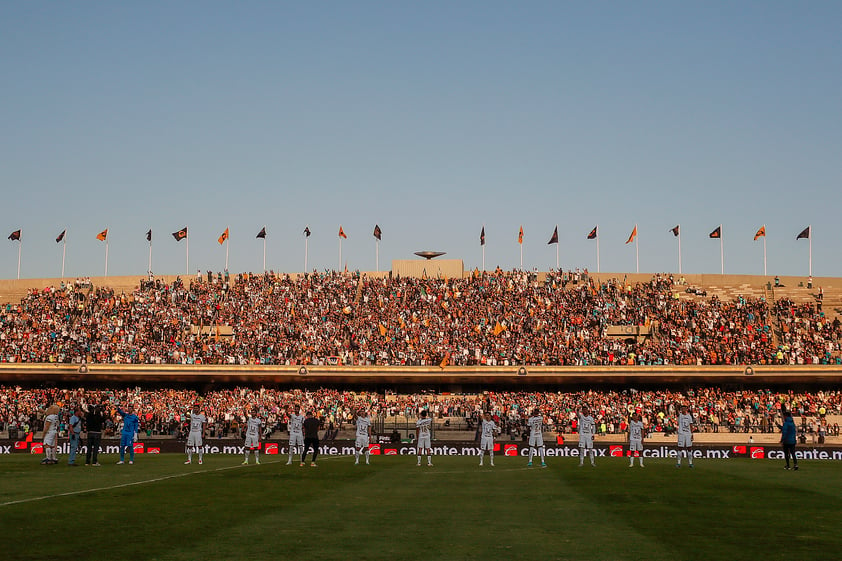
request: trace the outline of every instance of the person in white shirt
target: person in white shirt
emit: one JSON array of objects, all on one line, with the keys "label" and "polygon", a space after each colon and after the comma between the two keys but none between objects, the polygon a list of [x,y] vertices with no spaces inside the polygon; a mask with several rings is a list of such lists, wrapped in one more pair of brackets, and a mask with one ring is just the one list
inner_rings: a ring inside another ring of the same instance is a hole
[{"label": "person in white shirt", "polygon": [[531,468],[533,457],[537,452],[541,459],[541,467],[546,469],[545,456],[545,451],[543,439],[543,417],[537,407],[532,411],[532,416],[527,420],[527,424],[530,430],[529,445],[529,458],[527,466]]},{"label": "person in white shirt", "polygon": [[490,412],[486,412],[481,423],[480,457],[479,465],[483,466],[484,455],[486,451],[489,453],[490,461],[490,465],[494,467],[494,436],[499,430],[496,424],[492,419]]},{"label": "person in white shirt", "polygon": [[676,467],[680,469],[682,458],[687,456],[689,467],[693,469],[692,446],[692,427],[695,422],[693,416],[689,413],[687,405],[682,405],[678,416],[677,437],[678,454],[677,455]]},{"label": "person in white shirt", "polygon": [[636,412],[633,416],[629,424],[629,442],[630,462],[629,467],[633,467],[635,455],[639,457],[639,461],[640,467],[644,467],[643,448],[643,438],[644,426],[642,422],[640,414]]},{"label": "person in white shirt", "polygon": [[290,408],[288,425],[289,437],[288,449],[289,455],[287,465],[291,465],[293,460],[293,454],[298,455],[303,447],[304,443],[303,424],[305,417],[300,414],[299,408]]},{"label": "person in white shirt", "polygon": [[355,465],[359,464],[360,455],[364,449],[366,465],[370,463],[370,450],[369,450],[371,431],[371,421],[367,411],[364,409],[360,409],[356,419],[355,463]]},{"label": "person in white shirt", "polygon": [[57,437],[59,425],[59,416],[60,408],[56,405],[52,405],[47,409],[46,414],[43,435],[43,446],[45,457],[40,464],[57,464]]},{"label": "person in white shirt", "polygon": [[595,431],[595,423],[593,417],[590,415],[588,406],[583,406],[578,414],[579,446],[580,457],[579,462],[580,467],[584,465],[585,456],[589,453],[591,466],[595,468],[595,451],[593,448],[593,438]]},{"label": "person in white shirt", "polygon": [[201,466],[203,462],[203,439],[206,433],[207,419],[205,415],[200,412],[200,405],[196,402],[190,415],[188,440],[186,446],[187,459],[185,465],[191,464],[194,451],[198,453],[198,462]]},{"label": "person in white shirt", "polygon": [[249,452],[253,451],[256,465],[260,465],[259,456],[259,452],[260,430],[263,423],[262,419],[258,416],[258,408],[252,408],[251,413],[247,419],[244,447],[244,460],[243,465],[249,464]]},{"label": "person in white shirt", "polygon": [[428,417],[428,410],[421,410],[421,418],[416,421],[416,438],[417,460],[417,465],[421,466],[421,457],[426,453],[428,466],[433,466],[432,461],[431,433],[432,425],[432,419]]}]

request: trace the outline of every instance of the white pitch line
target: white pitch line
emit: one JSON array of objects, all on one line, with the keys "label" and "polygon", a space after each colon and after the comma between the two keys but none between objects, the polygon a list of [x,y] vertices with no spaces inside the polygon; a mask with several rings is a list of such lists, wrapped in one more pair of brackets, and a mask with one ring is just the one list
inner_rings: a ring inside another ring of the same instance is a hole
[{"label": "white pitch line", "polygon": [[[50,495],[35,497],[0,503],[0,507],[39,501],[55,498],[91,493],[135,486],[189,476],[189,475],[204,474],[240,468],[245,468],[249,466],[241,465],[229,466],[206,470],[200,470],[189,472],[176,474],[152,479],[125,483],[111,486],[61,493]],[[280,461],[272,461],[270,462],[265,462],[261,465],[280,463]]]}]

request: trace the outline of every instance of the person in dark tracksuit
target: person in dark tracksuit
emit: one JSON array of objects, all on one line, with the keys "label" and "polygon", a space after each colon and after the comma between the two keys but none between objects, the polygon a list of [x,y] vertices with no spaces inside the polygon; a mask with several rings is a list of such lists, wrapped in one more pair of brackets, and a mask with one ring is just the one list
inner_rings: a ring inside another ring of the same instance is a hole
[{"label": "person in dark tracksuit", "polygon": [[314,416],[314,412],[311,410],[306,412],[306,417],[303,423],[304,439],[304,443],[300,466],[304,466],[308,451],[311,446],[313,450],[311,467],[316,467],[316,460],[318,453],[319,441],[318,430],[319,432],[320,421]]},{"label": "person in dark tracksuit", "polygon": [[796,427],[793,419],[792,414],[788,409],[783,412],[784,418],[783,425],[780,426],[781,430],[781,442],[783,449],[786,464],[785,469],[790,470],[790,457],[792,460],[794,470],[798,470],[798,463],[795,455],[796,441]]},{"label": "person in dark tracksuit", "polygon": [[87,449],[85,465],[100,466],[98,462],[98,456],[102,433],[102,428],[105,422],[105,416],[103,415],[101,406],[97,405],[93,405],[88,411],[85,417],[85,425],[87,433]]}]

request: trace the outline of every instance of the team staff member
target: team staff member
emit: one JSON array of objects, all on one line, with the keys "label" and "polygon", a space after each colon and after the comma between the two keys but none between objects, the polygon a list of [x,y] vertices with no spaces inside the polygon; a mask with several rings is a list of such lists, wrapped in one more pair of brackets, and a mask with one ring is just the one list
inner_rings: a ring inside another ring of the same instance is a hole
[{"label": "team staff member", "polygon": [[796,428],[791,411],[785,409],[783,425],[780,426],[781,430],[781,442],[783,449],[786,464],[785,469],[790,470],[790,457],[793,462],[793,470],[799,470],[797,460],[795,455],[796,439]]},{"label": "team staff member", "polygon": [[82,421],[83,421],[81,408],[76,405],[74,412],[69,421],[69,437],[70,449],[68,459],[68,466],[76,466],[75,460],[80,444],[81,439]]},{"label": "team staff member", "polygon": [[89,410],[85,416],[85,426],[87,433],[87,448],[85,465],[101,466],[98,462],[98,456],[102,433],[102,428],[105,422],[105,418],[100,405],[93,405]]},{"label": "team staff member", "polygon": [[317,467],[316,460],[318,454],[319,442],[319,436],[318,434],[320,422],[314,415],[313,410],[308,410],[303,424],[304,436],[304,443],[300,466],[304,466],[306,462],[306,458],[309,448],[312,447],[313,451],[311,463],[311,467]]}]

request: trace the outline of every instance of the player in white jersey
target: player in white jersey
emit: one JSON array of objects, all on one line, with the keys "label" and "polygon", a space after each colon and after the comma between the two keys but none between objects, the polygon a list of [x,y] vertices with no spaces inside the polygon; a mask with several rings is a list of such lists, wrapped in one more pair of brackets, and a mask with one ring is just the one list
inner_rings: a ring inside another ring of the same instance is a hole
[{"label": "player in white jersey", "polygon": [[484,455],[485,451],[488,451],[490,459],[490,465],[494,467],[494,436],[499,430],[495,422],[492,420],[490,412],[486,412],[481,423],[480,457],[479,465],[483,466]]},{"label": "player in white jersey", "polygon": [[421,466],[421,457],[426,452],[428,466],[433,466],[432,461],[431,431],[432,427],[432,419],[428,417],[428,410],[421,410],[421,418],[416,421],[416,437],[417,459],[417,465]]},{"label": "player in white jersey", "polygon": [[191,464],[193,452],[196,451],[199,457],[198,461],[199,465],[203,463],[203,439],[206,433],[207,419],[205,415],[200,412],[200,405],[196,402],[190,415],[188,440],[186,447],[187,458],[184,465]]},{"label": "player in white jersey", "polygon": [[291,465],[293,460],[293,455],[299,455],[304,445],[303,424],[305,417],[300,414],[300,410],[297,408],[290,408],[289,413],[288,427],[289,435],[288,451],[289,455],[287,465]]},{"label": "player in white jersey", "polygon": [[585,456],[590,452],[590,464],[595,468],[595,451],[593,448],[593,439],[595,431],[595,423],[594,418],[590,415],[588,406],[583,406],[578,414],[579,448],[580,459],[579,464],[580,467],[584,465]]},{"label": "player in white jersey", "polygon": [[639,413],[635,413],[632,418],[629,424],[629,442],[630,462],[629,467],[633,467],[635,456],[639,457],[639,461],[640,467],[644,467],[643,459],[643,438],[644,426]]},{"label": "player in white jersey", "polygon": [[356,420],[355,462],[355,465],[359,464],[360,455],[364,450],[366,462],[369,465],[370,453],[369,449],[371,433],[371,421],[367,411],[361,408],[358,413]]},{"label": "player in white jersey", "polygon": [[45,457],[40,464],[57,464],[57,437],[59,425],[59,416],[60,408],[56,405],[52,405],[47,409],[46,414],[43,435],[43,446]]},{"label": "player in white jersey", "polygon": [[255,464],[259,465],[259,451],[260,431],[263,421],[259,416],[257,407],[253,407],[250,414],[247,419],[244,446],[244,460],[243,465],[247,465],[249,458],[249,452],[253,451],[255,458]]},{"label": "player in white jersey", "polygon": [[535,408],[532,413],[532,416],[527,420],[527,424],[530,430],[529,445],[529,460],[527,466],[531,468],[533,456],[537,453],[541,459],[541,468],[547,467],[545,460],[545,452],[543,438],[543,417],[540,413],[539,409]]},{"label": "player in white jersey", "polygon": [[676,467],[680,469],[682,457],[685,456],[688,458],[689,467],[693,469],[692,449],[692,426],[695,422],[686,405],[682,405],[678,416],[677,439],[678,452],[677,457]]}]

